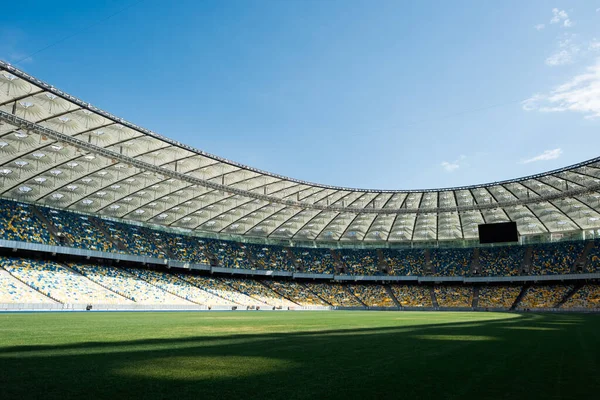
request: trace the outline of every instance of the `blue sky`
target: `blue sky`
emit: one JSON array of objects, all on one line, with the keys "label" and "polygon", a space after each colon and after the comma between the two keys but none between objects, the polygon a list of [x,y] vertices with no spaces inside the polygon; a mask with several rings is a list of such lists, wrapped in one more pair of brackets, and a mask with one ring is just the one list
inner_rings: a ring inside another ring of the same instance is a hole
[{"label": "blue sky", "polygon": [[212,153],[262,169],[304,180],[334,185],[386,189],[416,189],[492,182],[561,167],[600,156],[600,0],[592,1],[360,1],[356,0],[252,1],[25,1],[14,2],[0,16],[0,58],[13,64],[32,54],[16,66],[72,94],[144,127]]}]

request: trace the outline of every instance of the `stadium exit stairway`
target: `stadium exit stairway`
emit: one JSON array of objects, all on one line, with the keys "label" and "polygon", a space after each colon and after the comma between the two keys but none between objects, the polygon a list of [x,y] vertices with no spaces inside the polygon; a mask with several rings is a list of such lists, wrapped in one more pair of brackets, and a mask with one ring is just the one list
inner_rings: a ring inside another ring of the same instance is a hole
[{"label": "stadium exit stairway", "polygon": [[391,299],[392,299],[396,306],[396,307],[401,308],[402,306],[400,302],[398,300],[390,286],[387,284],[386,284],[382,286],[384,287],[386,292]]},{"label": "stadium exit stairway", "polygon": [[561,299],[558,303],[554,305],[555,308],[559,308],[564,304],[571,298],[582,288],[584,284],[580,283],[578,283],[565,295],[563,299]]}]

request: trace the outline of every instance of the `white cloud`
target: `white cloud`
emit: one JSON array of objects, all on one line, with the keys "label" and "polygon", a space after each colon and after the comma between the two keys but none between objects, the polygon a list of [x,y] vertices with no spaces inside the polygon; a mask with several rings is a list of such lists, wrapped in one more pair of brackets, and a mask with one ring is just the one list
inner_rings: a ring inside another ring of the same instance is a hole
[{"label": "white cloud", "polygon": [[448,172],[452,172],[460,168],[460,165],[456,162],[451,162],[443,161],[441,164],[442,167]]},{"label": "white cloud", "polygon": [[527,111],[552,112],[561,112],[570,111],[584,114],[587,119],[600,118],[600,58],[598,58],[595,64],[587,68],[585,73],[575,76],[565,83],[556,87],[547,94],[536,94],[522,102],[523,109]]},{"label": "white cloud", "polygon": [[545,24],[538,24],[534,26],[535,29],[539,31],[544,29],[545,28]]},{"label": "white cloud", "polygon": [[447,172],[453,172],[461,167],[461,165],[465,165],[464,161],[467,157],[464,155],[460,155],[458,159],[452,162],[444,161],[440,164],[444,169]]},{"label": "white cloud", "polygon": [[600,40],[597,40],[595,37],[593,40],[588,43],[588,50],[593,51],[600,51]]},{"label": "white cloud", "polygon": [[560,10],[557,8],[553,8],[552,10],[553,16],[549,23],[554,24],[559,23],[562,21],[569,21],[569,25],[571,23],[569,19],[568,15],[565,10]]},{"label": "white cloud", "polygon": [[569,64],[572,64],[579,53],[581,49],[579,44],[575,43],[576,35],[572,34],[570,35],[564,35],[562,40],[559,40],[557,44],[558,46],[557,50],[550,57],[546,58],[545,63],[549,66],[557,66]]},{"label": "white cloud", "polygon": [[557,148],[557,149],[550,150],[546,150],[542,153],[538,155],[520,162],[524,164],[541,161],[544,161],[551,160],[559,158],[562,154],[562,150],[561,148]]},{"label": "white cloud", "polygon": [[558,66],[573,63],[573,54],[566,50],[560,50],[548,57],[545,61],[548,66]]}]

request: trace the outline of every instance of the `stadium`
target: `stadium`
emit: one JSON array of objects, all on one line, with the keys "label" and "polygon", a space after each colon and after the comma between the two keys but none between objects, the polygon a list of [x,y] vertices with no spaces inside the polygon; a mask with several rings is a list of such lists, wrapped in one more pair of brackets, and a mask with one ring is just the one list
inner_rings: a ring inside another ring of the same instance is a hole
[{"label": "stadium", "polygon": [[599,391],[600,297],[600,157],[521,178],[472,185],[414,190],[378,190],[326,185],[275,174],[215,155],[142,127],[82,100],[5,61],[0,61],[0,384],[4,398],[164,398],[271,399],[434,398],[589,399]]}]

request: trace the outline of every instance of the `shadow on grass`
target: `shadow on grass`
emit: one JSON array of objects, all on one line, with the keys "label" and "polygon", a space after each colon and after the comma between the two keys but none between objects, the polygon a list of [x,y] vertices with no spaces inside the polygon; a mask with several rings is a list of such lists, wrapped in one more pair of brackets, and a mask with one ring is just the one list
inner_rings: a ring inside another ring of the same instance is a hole
[{"label": "shadow on grass", "polygon": [[61,399],[69,398],[222,399],[397,399],[485,399],[500,398],[521,399],[594,398],[600,389],[599,370],[599,336],[600,320],[597,316],[529,314],[510,319],[427,325],[327,330],[304,332],[229,335],[221,337],[209,336],[112,342],[89,342],[60,345],[18,346],[0,348],[0,381],[2,397],[8,399],[26,398]]}]

